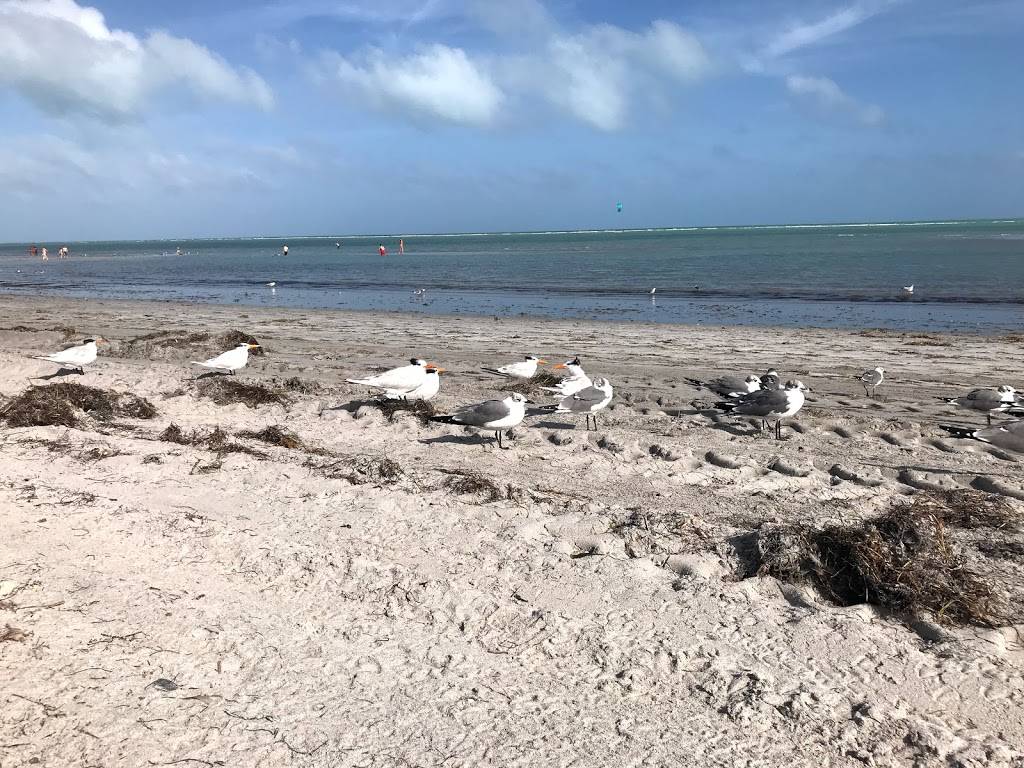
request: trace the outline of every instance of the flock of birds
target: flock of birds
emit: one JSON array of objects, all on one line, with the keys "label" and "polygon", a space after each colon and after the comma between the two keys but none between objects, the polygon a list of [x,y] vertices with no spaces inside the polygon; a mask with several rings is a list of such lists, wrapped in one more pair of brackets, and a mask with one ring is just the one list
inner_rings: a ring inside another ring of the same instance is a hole
[{"label": "flock of birds", "polygon": [[[723,399],[713,405],[717,411],[758,420],[762,430],[773,427],[775,438],[781,438],[782,422],[796,414],[804,406],[807,387],[798,380],[781,381],[779,374],[773,368],[763,375],[727,376],[707,381],[687,379],[692,385],[711,391]],[[939,426],[955,437],[981,441],[1002,449],[1024,453],[1024,419],[992,426],[992,414],[1007,412],[1019,403],[1017,390],[1004,384],[994,389],[977,389],[957,398],[940,398],[943,402],[987,415],[988,427],[981,429],[944,425]],[[577,357],[552,367],[567,372],[557,385],[540,388],[555,398],[556,402],[540,407],[543,411],[586,415],[586,429],[597,429],[597,414],[611,403],[615,392],[607,378],[588,376]],[[429,401],[440,392],[440,375],[445,369],[415,357],[406,365],[364,378],[347,379],[348,383],[369,387],[388,400]],[[452,413],[433,419],[494,432],[498,446],[504,448],[502,434],[522,423],[527,414],[526,404],[535,404],[522,394],[513,393],[502,399],[494,399],[460,407]],[[98,337],[53,354],[34,357],[84,373],[84,367],[97,359],[98,345],[108,342]],[[192,361],[195,365],[232,375],[247,365],[250,351],[261,346],[254,343],[242,343],[234,348],[206,361]],[[528,354],[524,360],[495,368],[483,367],[484,372],[510,379],[530,380],[547,361]],[[877,366],[858,377],[867,397],[873,397],[885,378],[885,369]]]}]

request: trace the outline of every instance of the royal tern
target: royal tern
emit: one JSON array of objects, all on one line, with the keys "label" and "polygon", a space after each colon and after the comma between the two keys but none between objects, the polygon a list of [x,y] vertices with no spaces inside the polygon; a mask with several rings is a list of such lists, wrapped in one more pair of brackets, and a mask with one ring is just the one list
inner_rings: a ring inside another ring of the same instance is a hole
[{"label": "royal tern", "polygon": [[564,398],[552,409],[556,412],[563,413],[576,413],[583,412],[586,416],[586,429],[590,430],[590,423],[593,419],[593,428],[597,431],[597,420],[596,413],[606,407],[611,401],[613,397],[613,387],[607,379],[596,377],[593,381],[591,386]]},{"label": "royal tern", "polygon": [[259,348],[260,344],[242,343],[236,347],[206,361],[191,361],[192,364],[218,371],[225,371],[232,375],[246,366],[249,358],[249,350]]},{"label": "royal tern", "polygon": [[440,386],[440,375],[445,369],[430,365],[427,365],[424,370],[424,375],[421,384],[411,390],[399,390],[389,389],[384,391],[383,398],[391,400],[428,401],[438,394]]},{"label": "royal tern", "polygon": [[501,400],[490,400],[460,408],[452,415],[436,417],[432,420],[464,425],[495,432],[498,448],[504,448],[502,441],[502,432],[513,428],[522,422],[525,416],[525,404],[531,402],[523,395],[516,392]]},{"label": "royal tern", "polygon": [[730,398],[739,397],[757,391],[761,386],[761,379],[757,376],[752,374],[743,378],[736,376],[725,376],[706,381],[690,378],[684,380],[696,387],[710,390],[720,396]]},{"label": "royal tern", "polygon": [[84,374],[84,366],[92,363],[96,360],[98,352],[97,345],[103,343],[108,343],[101,336],[94,339],[85,339],[82,344],[73,346],[51,355],[39,356],[34,356],[34,359],[48,361],[63,366],[67,366],[78,369],[80,373]]},{"label": "royal tern", "polygon": [[1019,453],[1024,453],[1024,419],[1007,424],[992,426],[982,429],[974,429],[940,424],[940,428],[950,433],[956,438],[971,439],[980,441],[1002,449]]},{"label": "royal tern", "polygon": [[884,381],[884,368],[877,367],[864,373],[858,378],[864,387],[867,396],[873,397],[877,388]]},{"label": "royal tern", "polygon": [[483,367],[482,370],[486,372],[511,378],[531,379],[536,375],[539,364],[544,364],[548,361],[539,358],[533,355],[527,355],[524,360],[495,368]]},{"label": "royal tern", "polygon": [[806,389],[801,382],[791,380],[786,382],[784,389],[764,389],[736,399],[717,403],[716,408],[735,415],[752,416],[760,419],[764,428],[770,420],[775,420],[775,438],[781,438],[781,423],[783,419],[793,416],[802,408],[805,399],[803,390]]},{"label": "royal tern", "polygon": [[1016,404],[1017,392],[1012,386],[1003,385],[995,389],[977,389],[957,398],[940,398],[943,402],[971,410],[985,412],[988,423],[991,426],[991,413],[996,412],[1003,412]]},{"label": "royal tern", "polygon": [[552,392],[561,398],[570,396],[588,387],[592,386],[592,382],[583,369],[578,355],[575,359],[554,365],[553,369],[566,369],[569,375],[564,378],[554,387],[543,387],[544,391]]},{"label": "royal tern", "polygon": [[346,379],[348,383],[361,385],[384,390],[387,397],[398,398],[407,397],[409,393],[415,390],[423,384],[428,364],[424,359],[412,358],[409,365],[395,368],[375,376],[359,379]]}]

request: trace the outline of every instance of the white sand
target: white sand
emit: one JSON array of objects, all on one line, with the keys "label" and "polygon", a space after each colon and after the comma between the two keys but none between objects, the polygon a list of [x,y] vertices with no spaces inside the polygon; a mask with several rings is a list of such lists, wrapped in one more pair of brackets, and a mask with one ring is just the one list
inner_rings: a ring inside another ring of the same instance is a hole
[{"label": "white sand", "polygon": [[[0,329],[0,394],[11,397],[54,366],[25,357],[58,348],[62,333],[37,330],[62,324],[120,341],[156,330],[245,330],[268,348],[239,378],[254,381],[296,376],[323,386],[285,406],[219,406],[196,396],[187,356],[163,349],[156,360],[104,356],[84,375],[61,379],[144,395],[160,410],[156,420],[131,422],[140,431],[0,427],[0,624],[27,634],[0,642],[0,767],[185,765],[268,766],[1023,766],[1024,658],[1018,627],[988,631],[899,622],[863,605],[843,609],[769,578],[736,579],[733,540],[765,521],[856,522],[920,488],[981,486],[1024,496],[1024,466],[1012,456],[944,437],[935,424],[983,422],[935,400],[973,386],[1019,383],[1020,344],[974,337],[470,319],[2,297],[0,308]],[[559,360],[579,353],[589,374],[609,377],[617,397],[595,434],[562,414],[530,418],[505,452],[457,427],[337,408],[367,393],[342,379],[421,355],[446,367],[438,409],[495,395],[501,381],[476,371],[528,353]],[[682,377],[765,370],[769,365],[812,386],[811,401],[781,442],[753,435],[741,422],[690,414],[693,399],[715,400],[681,383]],[[219,425],[229,433],[283,424],[309,443],[343,456],[391,457],[406,471],[397,484],[360,484],[323,477],[304,464],[325,459],[243,440],[270,459],[229,453],[218,471],[198,472],[217,458],[208,450],[154,440],[171,421],[188,430]],[[512,501],[453,496],[443,485],[449,473],[466,469],[513,487]],[[854,376],[878,364],[890,372],[877,401],[866,400]],[[866,479],[862,483],[834,480],[836,463]],[[38,440],[61,440],[80,454],[53,453]],[[658,529],[616,528],[633,513]],[[96,461],[84,452],[95,446],[121,453]]]}]

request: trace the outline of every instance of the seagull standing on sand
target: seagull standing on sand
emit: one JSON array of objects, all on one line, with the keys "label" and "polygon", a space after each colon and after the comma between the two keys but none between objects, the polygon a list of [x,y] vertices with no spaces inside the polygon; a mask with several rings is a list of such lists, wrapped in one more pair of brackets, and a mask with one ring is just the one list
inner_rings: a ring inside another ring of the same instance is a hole
[{"label": "seagull standing on sand", "polygon": [[992,423],[991,416],[992,412],[1003,412],[1015,405],[1017,396],[1016,391],[1012,386],[1003,385],[995,389],[977,389],[957,398],[940,398],[943,402],[967,409],[985,412],[988,424]]},{"label": "seagull standing on sand", "polygon": [[775,421],[775,438],[781,440],[781,426],[782,420],[793,416],[801,409],[805,401],[804,392],[805,387],[801,382],[791,380],[786,382],[784,389],[763,389],[737,399],[717,403],[716,408],[735,415],[756,417],[760,419],[762,428],[766,427],[771,420]]},{"label": "seagull standing on sand", "polygon": [[1024,420],[1019,420],[1007,424],[981,429],[975,429],[944,425],[940,425],[940,428],[950,433],[954,438],[971,439],[980,441],[1002,449],[1019,453],[1024,453]]},{"label": "seagull standing on sand", "polygon": [[525,404],[531,402],[523,395],[516,392],[501,400],[490,400],[480,403],[463,407],[449,416],[434,417],[434,421],[453,423],[495,432],[498,448],[505,449],[502,440],[502,432],[513,428],[521,423],[525,417]]},{"label": "seagull standing on sand", "polygon": [[880,367],[867,371],[858,378],[864,387],[867,396],[873,397],[877,388],[884,380],[884,368]]},{"label": "seagull standing on sand", "polygon": [[761,388],[761,379],[757,376],[752,374],[743,378],[736,376],[724,376],[708,381],[690,378],[683,379],[695,387],[708,389],[720,396],[730,398],[739,397],[756,391]]},{"label": "seagull standing on sand", "polygon": [[206,361],[190,361],[194,364],[217,371],[223,371],[233,375],[247,365],[249,356],[249,350],[259,348],[260,344],[242,343],[234,348]]},{"label": "seagull standing on sand", "polygon": [[383,391],[383,398],[391,400],[422,401],[428,401],[438,394],[440,386],[440,373],[446,370],[432,365],[427,365],[424,370],[424,376],[420,385],[411,390],[405,391],[400,391],[392,389]]},{"label": "seagull standing on sand", "polygon": [[73,346],[51,355],[37,356],[33,358],[50,362],[60,365],[78,369],[79,373],[84,374],[84,366],[92,363],[96,360],[98,352],[97,345],[101,343],[108,343],[101,336],[94,339],[85,339],[82,344]]},{"label": "seagull standing on sand", "polygon": [[529,379],[533,378],[537,374],[538,365],[544,364],[548,361],[539,358],[533,355],[526,355],[524,360],[502,366],[495,368],[483,367],[482,370],[486,372],[510,378]]},{"label": "seagull standing on sand", "polygon": [[426,376],[427,363],[424,359],[412,358],[409,365],[395,368],[380,374],[362,379],[346,379],[348,383],[361,385],[383,390],[386,398],[399,399],[405,398],[423,384]]},{"label": "seagull standing on sand", "polygon": [[542,387],[545,391],[553,392],[562,399],[593,385],[591,381],[584,371],[580,360],[578,356],[573,359],[553,366],[554,369],[566,369],[569,375],[564,378],[554,387]]},{"label": "seagull standing on sand", "polygon": [[759,389],[764,390],[783,390],[783,385],[777,370],[772,368],[759,378]]},{"label": "seagull standing on sand", "polygon": [[590,431],[590,423],[593,419],[593,429],[598,430],[596,413],[606,407],[611,401],[613,397],[613,387],[607,379],[598,377],[593,380],[593,385],[563,399],[554,407],[554,411],[560,413],[577,413],[582,412],[586,414],[586,429]]}]

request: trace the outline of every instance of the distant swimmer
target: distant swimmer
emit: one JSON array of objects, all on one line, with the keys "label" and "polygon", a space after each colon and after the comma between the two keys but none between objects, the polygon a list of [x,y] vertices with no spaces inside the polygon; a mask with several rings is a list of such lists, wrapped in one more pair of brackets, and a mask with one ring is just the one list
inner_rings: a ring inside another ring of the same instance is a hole
[{"label": "distant swimmer", "polygon": [[37,246],[33,244],[28,250],[30,255],[33,257],[35,257],[39,254],[39,250]]},{"label": "distant swimmer", "polygon": [[404,254],[404,239],[400,239],[399,244],[399,253],[400,255]]},{"label": "distant swimmer", "polygon": [[289,251],[289,247],[286,243],[282,248],[282,254],[283,256],[287,256]]},{"label": "distant swimmer", "polygon": [[336,242],[335,245],[337,249],[340,249],[341,245],[340,242]]},{"label": "distant swimmer", "polygon": [[41,258],[44,262],[45,261],[49,259],[47,247],[43,247],[41,250]]},{"label": "distant swimmer", "polygon": [[380,243],[378,247],[379,255],[383,257],[387,255],[387,250],[383,243]]},{"label": "distant swimmer", "polygon": [[177,249],[176,247],[176,256],[181,256],[182,254],[182,250],[179,246]]}]

